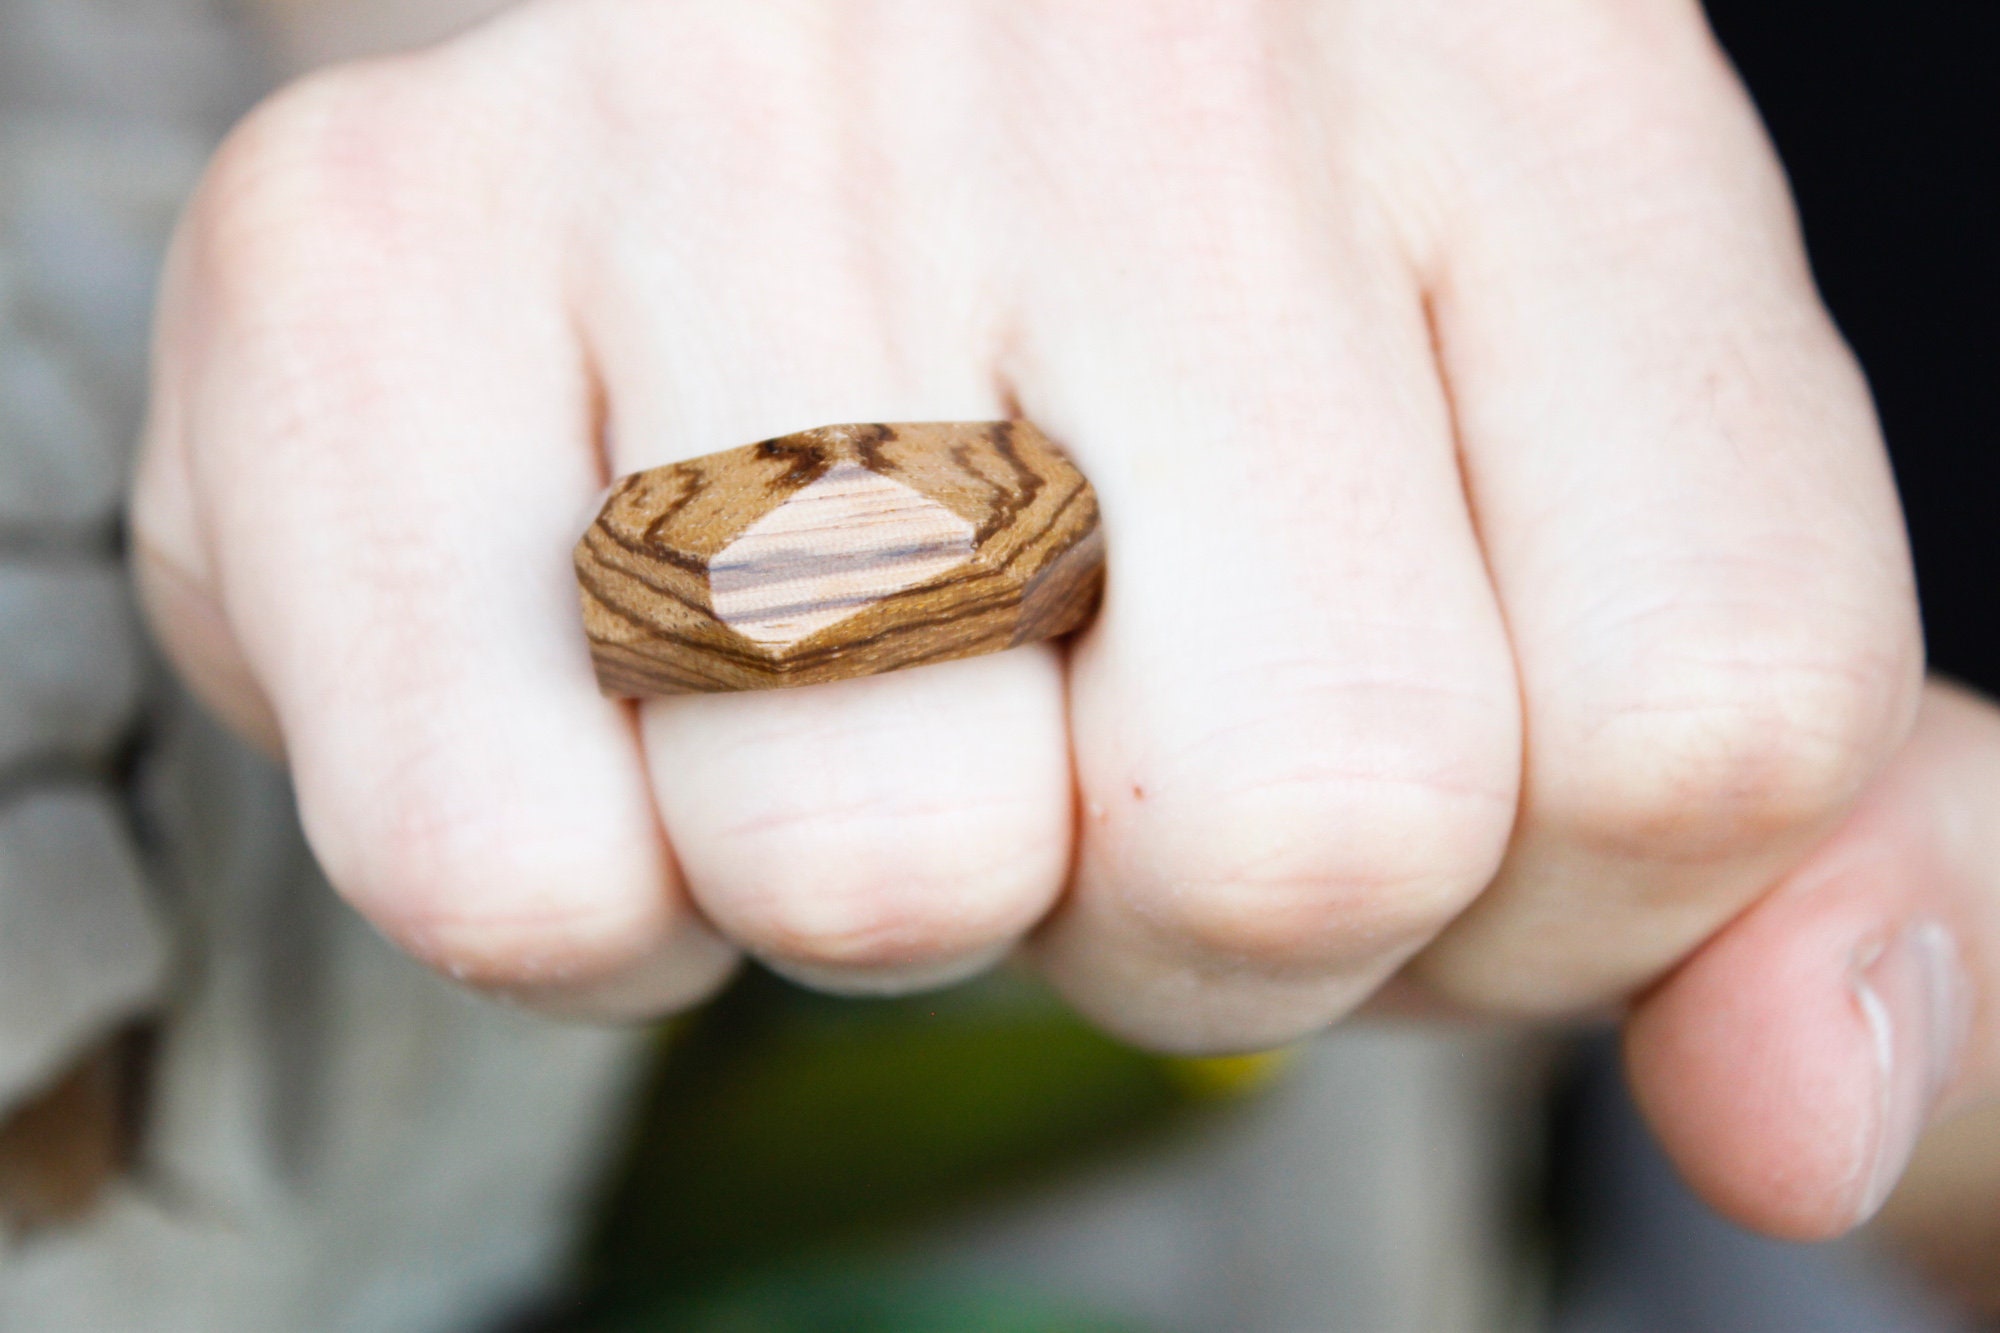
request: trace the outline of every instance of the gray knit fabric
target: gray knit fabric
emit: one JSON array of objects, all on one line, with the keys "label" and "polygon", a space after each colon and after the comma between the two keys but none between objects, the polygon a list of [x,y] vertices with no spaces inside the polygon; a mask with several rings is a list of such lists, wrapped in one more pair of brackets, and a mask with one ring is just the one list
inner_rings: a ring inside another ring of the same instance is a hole
[{"label": "gray knit fabric", "polygon": [[555,1025],[467,996],[392,952],[332,897],[307,856],[281,775],[216,730],[172,692],[145,652],[119,556],[117,511],[144,395],[145,335],[155,271],[174,216],[215,140],[259,89],[257,60],[224,10],[207,0],[0,0],[0,1115],[34,1095],[106,1035],[137,1018],[159,1024],[141,1166],[78,1225],[0,1241],[0,1327],[12,1332],[421,1333],[483,1327],[556,1281],[637,1053],[635,1035]]}]

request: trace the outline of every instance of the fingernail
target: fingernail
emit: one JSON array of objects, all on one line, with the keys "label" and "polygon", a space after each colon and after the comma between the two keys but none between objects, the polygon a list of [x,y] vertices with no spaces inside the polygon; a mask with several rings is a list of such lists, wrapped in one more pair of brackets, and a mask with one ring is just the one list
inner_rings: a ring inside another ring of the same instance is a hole
[{"label": "fingernail", "polygon": [[1956,945],[1948,930],[1935,919],[1917,918],[1890,939],[1867,946],[1857,955],[1850,987],[1873,1040],[1878,1092],[1873,1141],[1854,1216],[1857,1225],[1878,1212],[1906,1167],[1938,1101],[1954,1075],[1968,1025],[1969,995]]}]

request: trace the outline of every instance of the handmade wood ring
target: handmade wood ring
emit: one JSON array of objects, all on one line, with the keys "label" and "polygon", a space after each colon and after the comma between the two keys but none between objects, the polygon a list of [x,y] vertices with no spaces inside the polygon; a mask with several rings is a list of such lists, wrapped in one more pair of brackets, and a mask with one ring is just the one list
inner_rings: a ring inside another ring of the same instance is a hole
[{"label": "handmade wood ring", "polygon": [[599,688],[616,697],[789,687],[845,679],[993,652],[1065,634],[1087,623],[1099,600],[1105,560],[1098,508],[1090,483],[1040,431],[1024,421],[827,426],[633,474],[618,482],[573,555]]}]

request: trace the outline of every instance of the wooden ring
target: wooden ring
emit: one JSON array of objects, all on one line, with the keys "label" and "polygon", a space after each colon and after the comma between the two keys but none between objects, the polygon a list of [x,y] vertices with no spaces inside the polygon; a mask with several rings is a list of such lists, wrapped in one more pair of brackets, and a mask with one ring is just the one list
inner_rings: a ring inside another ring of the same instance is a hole
[{"label": "wooden ring", "polygon": [[574,552],[585,626],[600,688],[615,697],[787,687],[845,679],[993,652],[1065,634],[1087,623],[1099,601],[1105,560],[1097,502],[1089,482],[1039,430],[1023,421],[826,426],[634,474],[620,480]]}]

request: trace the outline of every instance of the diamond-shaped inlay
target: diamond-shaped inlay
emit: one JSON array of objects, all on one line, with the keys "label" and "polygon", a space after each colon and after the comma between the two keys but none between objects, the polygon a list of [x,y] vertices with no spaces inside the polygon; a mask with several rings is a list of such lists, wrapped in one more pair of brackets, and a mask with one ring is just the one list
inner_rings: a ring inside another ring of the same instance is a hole
[{"label": "diamond-shaped inlay", "polygon": [[712,607],[718,618],[749,640],[776,647],[791,645],[898,591],[930,581],[968,559],[974,551],[973,524],[903,483],[881,476],[854,462],[839,462],[752,525],[708,562]]},{"label": "diamond-shaped inlay", "polygon": [[829,426],[625,477],[574,552],[585,625],[600,686],[615,696],[765,688],[837,680],[978,654],[1067,633],[1089,618],[1101,587],[1104,553],[1094,492],[1062,453],[1026,422]]}]

